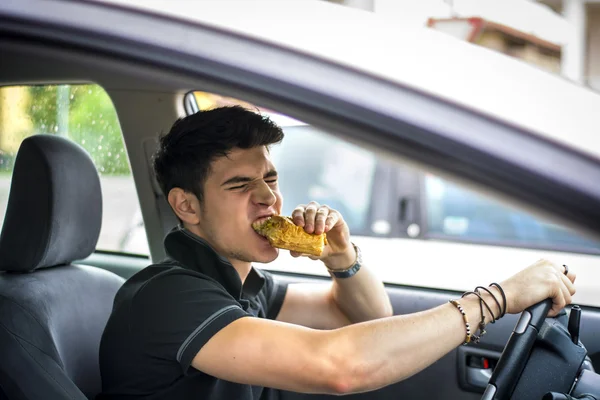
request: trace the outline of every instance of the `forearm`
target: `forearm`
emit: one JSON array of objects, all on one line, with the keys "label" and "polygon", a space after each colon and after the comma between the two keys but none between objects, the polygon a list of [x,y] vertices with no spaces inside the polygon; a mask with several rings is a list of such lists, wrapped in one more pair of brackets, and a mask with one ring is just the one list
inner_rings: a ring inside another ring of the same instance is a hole
[{"label": "forearm", "polygon": [[345,278],[339,278],[332,274],[333,283],[332,290],[332,298],[339,309],[351,323],[357,323],[392,316],[393,312],[389,298],[381,281],[359,258],[359,249],[350,244],[344,251],[328,257],[322,261],[330,271],[338,271],[345,270],[359,262],[362,266],[353,276]]},{"label": "forearm", "polygon": [[[352,325],[332,331],[333,339],[330,343],[334,348],[328,350],[340,357],[336,362],[343,367],[338,380],[336,391],[343,393],[352,393],[372,390],[408,378],[431,364],[465,341],[466,329],[462,315],[454,305],[448,303],[428,311],[407,315],[394,317]],[[474,332],[481,317],[478,299],[470,296],[460,300],[471,324],[471,331]],[[486,322],[490,320],[488,312],[484,311]],[[493,306],[494,313],[499,311]]]},{"label": "forearm", "polygon": [[392,316],[393,312],[391,304],[382,282],[378,278],[367,266],[363,265],[359,271],[352,277],[342,279],[333,277],[332,296],[338,307],[352,323],[356,323],[386,317]]}]

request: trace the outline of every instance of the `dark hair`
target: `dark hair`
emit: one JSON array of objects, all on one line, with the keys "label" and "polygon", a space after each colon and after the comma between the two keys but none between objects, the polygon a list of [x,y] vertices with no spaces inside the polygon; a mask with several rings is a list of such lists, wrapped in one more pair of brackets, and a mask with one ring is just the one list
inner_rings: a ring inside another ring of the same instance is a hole
[{"label": "dark hair", "polygon": [[160,137],[158,148],[153,158],[153,167],[158,183],[166,197],[172,188],[179,187],[185,191],[194,193],[201,203],[203,200],[203,187],[210,171],[210,165],[216,158],[225,156],[235,148],[247,149],[259,146],[267,146],[278,143],[283,139],[284,135],[280,127],[269,118],[239,106],[230,106],[201,111],[183,118],[178,119],[173,125],[169,133]]}]

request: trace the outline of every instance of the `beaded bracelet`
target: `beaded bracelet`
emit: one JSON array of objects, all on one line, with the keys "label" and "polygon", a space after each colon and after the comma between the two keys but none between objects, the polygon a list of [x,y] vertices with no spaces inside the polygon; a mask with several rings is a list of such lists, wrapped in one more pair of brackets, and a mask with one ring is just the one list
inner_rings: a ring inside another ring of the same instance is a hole
[{"label": "beaded bracelet", "polygon": [[471,340],[471,330],[467,315],[463,308],[458,301],[454,300],[449,300],[449,302],[455,306],[460,312],[462,314],[466,329],[466,334],[465,339],[463,345],[467,345]]}]

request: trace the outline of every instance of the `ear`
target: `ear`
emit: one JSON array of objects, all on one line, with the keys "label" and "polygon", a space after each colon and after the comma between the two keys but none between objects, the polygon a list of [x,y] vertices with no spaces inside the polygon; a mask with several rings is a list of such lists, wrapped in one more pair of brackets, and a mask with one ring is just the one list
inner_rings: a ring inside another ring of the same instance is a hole
[{"label": "ear", "polygon": [[177,216],[182,222],[192,225],[197,225],[200,221],[200,206],[199,201],[193,193],[187,192],[180,188],[174,188],[170,190],[167,200]]}]

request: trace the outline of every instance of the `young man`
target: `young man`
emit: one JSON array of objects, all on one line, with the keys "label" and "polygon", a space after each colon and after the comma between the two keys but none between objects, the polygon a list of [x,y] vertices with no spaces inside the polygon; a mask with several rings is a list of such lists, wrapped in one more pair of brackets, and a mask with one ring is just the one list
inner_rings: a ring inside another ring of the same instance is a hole
[{"label": "young man", "polygon": [[[101,399],[271,399],[277,396],[276,388],[300,392],[342,394],[372,390],[402,380],[420,371],[466,340],[465,316],[475,329],[481,318],[480,299],[472,294],[459,300],[461,308],[449,303],[421,313],[395,317],[383,286],[361,260],[342,216],[336,211],[313,202],[296,207],[292,220],[310,233],[327,233],[328,244],[319,260],[332,276],[332,284],[319,285],[295,284],[288,287],[275,281],[269,273],[252,268],[252,262],[270,263],[279,253],[251,228],[253,223],[281,212],[282,204],[276,168],[269,158],[269,146],[283,140],[282,130],[268,119],[238,106],[201,112],[177,121],[167,135],[162,137],[154,162],[157,179],[181,224],[164,238],[168,260],[147,268],[130,278],[116,296],[113,310],[102,339],[100,354],[103,388]],[[546,298],[553,298],[552,316],[572,300],[574,273],[542,260],[501,283],[506,297],[505,303],[497,286],[480,294],[490,308],[482,308],[487,323],[505,311],[515,314]]]}]

